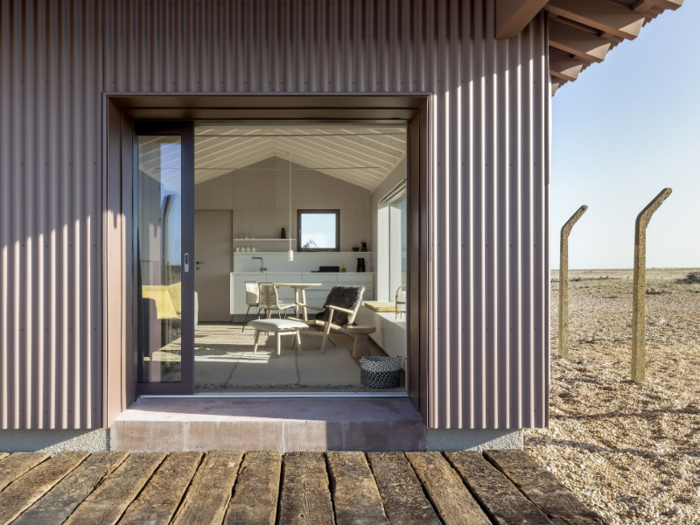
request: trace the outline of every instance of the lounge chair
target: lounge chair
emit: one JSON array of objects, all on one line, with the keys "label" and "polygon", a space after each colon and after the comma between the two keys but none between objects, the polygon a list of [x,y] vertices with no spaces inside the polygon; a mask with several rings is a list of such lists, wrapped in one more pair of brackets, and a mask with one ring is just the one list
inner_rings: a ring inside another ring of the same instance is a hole
[{"label": "lounge chair", "polygon": [[320,328],[323,335],[323,339],[321,347],[321,351],[323,354],[331,330],[347,334],[346,327],[353,324],[358,310],[362,302],[363,295],[365,290],[364,286],[347,286],[339,285],[333,287],[327,297],[323,308],[315,307],[300,303],[297,303],[298,307],[314,310],[319,312],[314,319],[310,319],[306,321],[296,318],[293,320],[305,322],[307,326]]}]

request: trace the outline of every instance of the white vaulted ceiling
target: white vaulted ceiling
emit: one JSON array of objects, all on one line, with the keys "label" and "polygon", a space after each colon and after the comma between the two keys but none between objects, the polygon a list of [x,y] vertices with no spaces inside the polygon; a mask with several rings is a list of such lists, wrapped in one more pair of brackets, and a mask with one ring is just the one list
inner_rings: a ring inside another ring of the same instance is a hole
[{"label": "white vaulted ceiling", "polygon": [[372,191],[383,181],[406,155],[406,126],[359,126],[351,124],[332,124],[334,125],[304,126],[287,125],[276,127],[254,126],[198,126],[195,130],[195,180],[196,184],[239,170],[271,157],[281,158],[308,169],[312,169],[368,189]]}]

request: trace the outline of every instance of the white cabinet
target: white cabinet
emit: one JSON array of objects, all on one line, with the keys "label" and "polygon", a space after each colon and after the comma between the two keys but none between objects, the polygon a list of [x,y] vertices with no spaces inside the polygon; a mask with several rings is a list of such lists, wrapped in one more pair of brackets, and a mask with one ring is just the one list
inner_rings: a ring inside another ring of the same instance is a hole
[{"label": "white cabinet", "polygon": [[373,283],[374,273],[337,273],[337,279],[339,284],[362,284],[366,286]]},{"label": "white cabinet", "polygon": [[303,276],[302,282],[309,283],[317,283],[321,286],[315,286],[306,290],[305,292],[307,304],[318,308],[322,308],[331,289],[338,284],[338,273],[317,272],[319,273],[304,273]]},{"label": "white cabinet", "polygon": [[366,301],[375,299],[374,288],[374,273],[348,273],[344,274],[340,273],[338,276],[338,284],[343,285],[361,285],[365,287],[365,292],[363,298]]},{"label": "white cabinet", "polygon": [[369,336],[390,356],[398,356],[402,358],[402,367],[406,370],[407,346],[407,324],[404,318],[397,320],[395,313],[386,313],[374,312],[365,306],[361,306],[356,317],[355,322],[361,325],[374,326],[377,330]]},{"label": "white cabinet", "polygon": [[303,274],[302,282],[309,283],[319,283],[320,285],[313,288],[313,290],[329,292],[332,288],[338,284],[338,273],[331,273],[319,272],[317,273],[307,273]]},{"label": "white cabinet", "polygon": [[[365,286],[364,300],[374,300],[374,273],[332,273],[316,272],[294,273],[269,272],[265,273],[255,272],[233,272],[230,278],[230,292],[231,296],[230,305],[232,315],[245,314],[247,309],[245,293],[245,285],[247,281],[253,282],[300,283],[317,283],[321,285],[306,290],[306,299],[309,306],[323,307],[325,300],[333,286],[340,284],[347,285],[361,285]],[[288,303],[294,302],[294,291],[288,287],[282,287],[277,290],[281,302]]]},{"label": "white cabinet", "polygon": [[[276,282],[297,283],[302,282],[302,273],[267,273],[267,280],[270,282]],[[289,287],[278,288],[278,299],[283,303],[290,304],[294,302],[294,290]]]}]

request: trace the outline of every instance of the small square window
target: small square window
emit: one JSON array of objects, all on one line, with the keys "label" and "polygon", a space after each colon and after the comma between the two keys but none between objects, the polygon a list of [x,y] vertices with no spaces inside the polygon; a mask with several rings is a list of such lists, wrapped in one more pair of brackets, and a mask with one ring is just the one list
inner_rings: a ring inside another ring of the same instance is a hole
[{"label": "small square window", "polygon": [[298,223],[298,251],[340,251],[340,241],[339,210],[298,210],[297,225]]}]

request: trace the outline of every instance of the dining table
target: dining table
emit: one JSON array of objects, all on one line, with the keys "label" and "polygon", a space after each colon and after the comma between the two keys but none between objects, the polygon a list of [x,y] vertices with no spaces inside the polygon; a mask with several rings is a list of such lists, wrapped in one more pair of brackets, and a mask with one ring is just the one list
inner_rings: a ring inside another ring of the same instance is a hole
[{"label": "dining table", "polygon": [[[303,313],[303,320],[308,322],[308,315],[306,305],[306,290],[315,287],[321,286],[322,283],[294,283],[283,282],[279,283],[273,283],[275,288],[288,287],[294,289],[295,317],[299,317],[300,304],[305,305],[302,307]],[[301,304],[299,299],[301,296]]]}]

